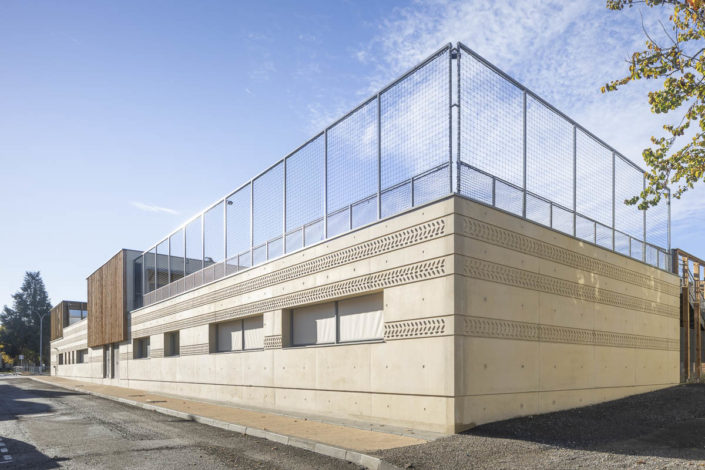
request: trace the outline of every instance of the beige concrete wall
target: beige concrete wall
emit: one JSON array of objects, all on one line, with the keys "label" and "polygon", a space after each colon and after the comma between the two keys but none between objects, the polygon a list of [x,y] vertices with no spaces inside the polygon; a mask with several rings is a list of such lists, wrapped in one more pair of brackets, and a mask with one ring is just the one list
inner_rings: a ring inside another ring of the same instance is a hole
[{"label": "beige concrete wall", "polygon": [[459,333],[456,352],[457,401],[456,406],[457,430],[496,420],[547,412],[590,404],[669,386],[679,382],[679,294],[677,277],[623,256],[482,205],[458,199],[456,219],[457,313],[462,317],[463,329]]},{"label": "beige concrete wall", "polygon": [[[453,199],[447,200],[385,221],[305,249],[166,301],[132,312],[130,330],[132,339],[150,335],[152,358],[132,360],[132,345],[127,346],[123,362],[127,368],[120,381],[132,387],[279,410],[446,431],[453,429],[454,360],[451,324],[454,310],[453,243]],[[288,347],[288,313],[291,308],[368,294],[382,291],[384,303],[385,339],[381,341],[324,346]],[[263,314],[265,350],[209,354],[209,323]],[[179,357],[163,357],[163,333],[180,329],[181,353]]]},{"label": "beige concrete wall", "polygon": [[80,379],[89,378],[93,376],[90,360],[80,364],[79,363],[58,365],[58,355],[61,353],[70,353],[77,354],[77,350],[87,349],[87,322],[85,319],[64,328],[62,338],[50,342],[50,374]]},{"label": "beige concrete wall", "polygon": [[[120,379],[102,380],[102,349],[91,350],[92,365],[78,372],[60,366],[59,375],[82,377],[86,369],[91,380],[242,405],[447,432],[498,419],[583,405],[661,387],[678,382],[678,294],[676,277],[485,206],[456,197],[443,200],[319,244],[131,313],[130,341],[120,345]],[[289,347],[289,312],[292,308],[367,294],[381,291],[384,303],[384,340],[363,343],[300,347]],[[213,354],[210,344],[212,323],[263,314],[265,345],[263,350]],[[164,357],[163,334],[179,329],[181,349],[179,357]],[[132,340],[149,335],[152,355],[147,359],[132,359]]]}]

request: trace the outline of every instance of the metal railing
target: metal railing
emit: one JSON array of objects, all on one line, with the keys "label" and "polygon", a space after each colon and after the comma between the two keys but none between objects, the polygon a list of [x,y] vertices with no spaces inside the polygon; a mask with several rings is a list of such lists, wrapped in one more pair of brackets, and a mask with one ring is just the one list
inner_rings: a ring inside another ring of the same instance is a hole
[{"label": "metal railing", "polygon": [[620,202],[637,194],[646,184],[643,170],[464,45],[447,45],[323,130],[312,139],[199,214],[151,248],[136,261],[135,268],[142,281],[141,301],[147,305],[432,201],[454,194],[487,204],[668,271],[670,263],[670,200],[646,212]]}]

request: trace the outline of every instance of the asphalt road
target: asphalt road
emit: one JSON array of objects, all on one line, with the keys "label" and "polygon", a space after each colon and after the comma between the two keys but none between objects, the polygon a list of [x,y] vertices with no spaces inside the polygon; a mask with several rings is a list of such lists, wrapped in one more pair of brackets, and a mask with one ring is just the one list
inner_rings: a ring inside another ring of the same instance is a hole
[{"label": "asphalt road", "polygon": [[197,467],[204,469],[358,469],[356,465],[303,450],[235,433],[88,395],[69,391],[25,378],[0,378],[0,470],[21,468],[36,469],[70,468],[75,469],[175,469]]}]

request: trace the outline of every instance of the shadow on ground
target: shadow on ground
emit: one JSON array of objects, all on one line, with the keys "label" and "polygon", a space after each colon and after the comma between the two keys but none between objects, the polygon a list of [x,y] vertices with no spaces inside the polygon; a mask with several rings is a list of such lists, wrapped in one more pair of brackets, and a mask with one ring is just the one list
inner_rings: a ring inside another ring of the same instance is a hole
[{"label": "shadow on ground", "polygon": [[483,425],[464,432],[463,435],[513,439],[551,445],[565,448],[649,456],[697,459],[705,459],[705,384],[687,384],[576,409],[507,420]]},{"label": "shadow on ground", "polygon": [[8,455],[12,460],[0,460],[0,463],[4,462],[10,464],[6,467],[9,469],[22,469],[43,470],[60,468],[59,462],[67,459],[50,457],[39,451],[33,446],[25,442],[18,440],[4,437],[3,442],[9,451],[3,455]]},{"label": "shadow on ground", "polygon": [[38,398],[53,398],[71,395],[76,395],[79,393],[67,391],[29,390],[25,390],[13,385],[10,380],[4,380],[0,385],[0,421],[11,420],[17,419],[21,416],[51,412],[54,409],[48,404],[32,401]]}]

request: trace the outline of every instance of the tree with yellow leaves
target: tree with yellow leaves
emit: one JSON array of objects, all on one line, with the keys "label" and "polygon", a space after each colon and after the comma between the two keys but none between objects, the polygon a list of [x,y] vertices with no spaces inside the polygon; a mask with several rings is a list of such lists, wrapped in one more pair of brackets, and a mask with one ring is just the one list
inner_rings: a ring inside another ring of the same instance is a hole
[{"label": "tree with yellow leaves", "polygon": [[[704,0],[607,0],[607,9],[619,10],[641,4],[651,8],[660,7],[669,9],[670,34],[664,24],[667,43],[659,44],[647,34],[646,49],[633,53],[629,61],[629,74],[623,78],[610,82],[602,88],[603,93],[615,90],[635,80],[662,80],[662,88],[648,92],[648,100],[653,113],[682,112],[676,124],[663,125],[664,135],[651,137],[652,146],[643,150],[643,157],[650,170],[646,173],[647,185],[641,194],[626,202],[638,205],[642,210],[657,204],[666,195],[668,185],[676,185],[673,196],[678,198],[697,183],[705,181],[705,15]],[[694,136],[684,137],[692,125]]]}]

